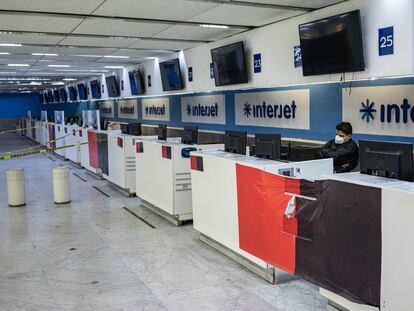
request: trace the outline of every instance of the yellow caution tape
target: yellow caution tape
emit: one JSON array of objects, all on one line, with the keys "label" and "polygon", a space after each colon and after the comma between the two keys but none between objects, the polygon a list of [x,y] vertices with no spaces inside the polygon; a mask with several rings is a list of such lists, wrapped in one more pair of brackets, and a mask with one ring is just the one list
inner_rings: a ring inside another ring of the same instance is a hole
[{"label": "yellow caution tape", "polygon": [[0,135],[11,133],[22,131],[27,131],[27,130],[40,128],[45,126],[46,125],[42,125],[40,126],[36,126],[28,128],[21,128],[13,130],[11,130],[0,132]]}]

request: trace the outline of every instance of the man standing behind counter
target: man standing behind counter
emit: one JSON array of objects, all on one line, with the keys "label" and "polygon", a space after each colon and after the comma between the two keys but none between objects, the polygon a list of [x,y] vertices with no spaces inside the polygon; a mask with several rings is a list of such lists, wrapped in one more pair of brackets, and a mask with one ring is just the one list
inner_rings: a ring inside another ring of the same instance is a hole
[{"label": "man standing behind counter", "polygon": [[334,169],[335,173],[343,173],[348,172],[355,168],[358,164],[359,158],[359,150],[358,146],[352,139],[352,125],[348,122],[342,122],[336,125],[336,134],[335,139],[330,141],[323,146],[315,155],[315,159],[333,158],[334,164]]}]

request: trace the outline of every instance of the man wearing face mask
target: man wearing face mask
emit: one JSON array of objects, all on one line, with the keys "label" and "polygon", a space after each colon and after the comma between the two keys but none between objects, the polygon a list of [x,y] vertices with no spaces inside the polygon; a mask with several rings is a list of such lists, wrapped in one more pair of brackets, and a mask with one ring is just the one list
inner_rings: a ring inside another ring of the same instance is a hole
[{"label": "man wearing face mask", "polygon": [[315,154],[315,159],[333,158],[334,164],[334,169],[335,173],[342,173],[349,172],[357,166],[359,159],[359,150],[358,146],[352,139],[352,125],[348,122],[340,122],[336,127],[336,134],[335,139],[330,141],[323,146],[320,151]]}]

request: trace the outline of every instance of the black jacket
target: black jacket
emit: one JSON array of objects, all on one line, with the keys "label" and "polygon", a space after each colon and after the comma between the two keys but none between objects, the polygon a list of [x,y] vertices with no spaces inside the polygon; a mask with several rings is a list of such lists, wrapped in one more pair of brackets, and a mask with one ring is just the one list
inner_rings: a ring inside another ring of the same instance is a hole
[{"label": "black jacket", "polygon": [[348,172],[355,168],[358,164],[359,158],[359,149],[357,144],[351,139],[347,142],[343,144],[335,144],[335,140],[332,140],[327,143],[322,147],[321,147],[320,151],[315,154],[315,159],[333,158],[334,162],[334,167],[335,173],[343,173]]}]

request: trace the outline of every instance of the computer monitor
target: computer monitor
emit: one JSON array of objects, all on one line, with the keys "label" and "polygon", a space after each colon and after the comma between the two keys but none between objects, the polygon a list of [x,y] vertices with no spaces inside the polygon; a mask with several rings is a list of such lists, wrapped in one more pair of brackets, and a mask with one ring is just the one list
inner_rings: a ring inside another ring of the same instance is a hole
[{"label": "computer monitor", "polygon": [[190,126],[188,127],[184,127],[184,130],[182,136],[182,142],[185,144],[197,144],[198,142],[198,126]]},{"label": "computer monitor", "polygon": [[167,140],[167,125],[163,124],[159,124],[158,131],[158,140]]},{"label": "computer monitor", "polygon": [[274,160],[279,160],[281,157],[281,134],[255,134],[255,154],[257,157]]},{"label": "computer monitor", "polygon": [[371,175],[378,176],[406,181],[413,181],[413,147],[411,143],[400,143],[377,141],[371,141],[359,140],[360,156],[360,169],[361,173]]},{"label": "computer monitor", "polygon": [[244,155],[246,155],[247,132],[229,131],[225,131],[225,151],[227,152],[239,154]]},{"label": "computer monitor", "polygon": [[129,134],[129,131],[128,124],[123,123],[121,124],[120,125],[121,133],[125,134]]},{"label": "computer monitor", "polygon": [[142,134],[141,127],[141,123],[129,123],[128,126],[128,132],[130,135],[141,136]]}]

